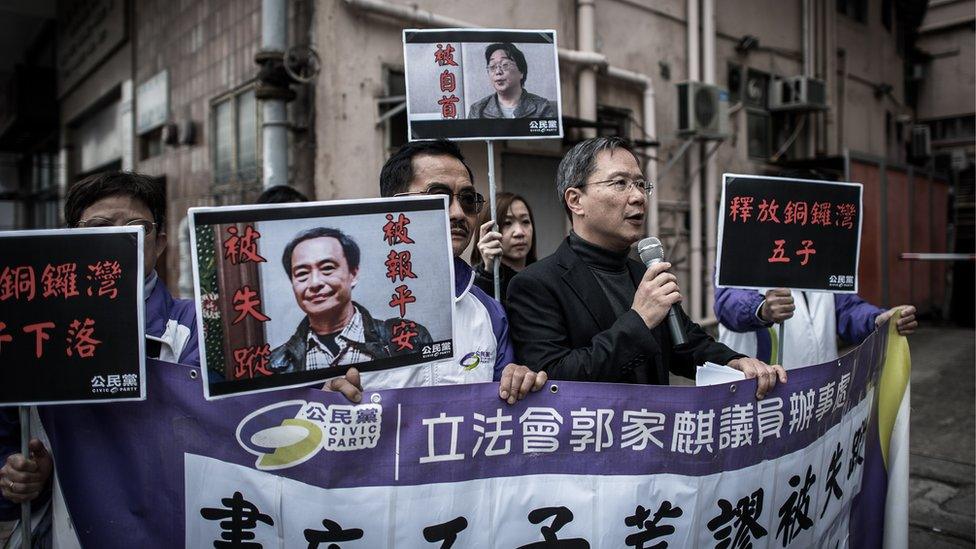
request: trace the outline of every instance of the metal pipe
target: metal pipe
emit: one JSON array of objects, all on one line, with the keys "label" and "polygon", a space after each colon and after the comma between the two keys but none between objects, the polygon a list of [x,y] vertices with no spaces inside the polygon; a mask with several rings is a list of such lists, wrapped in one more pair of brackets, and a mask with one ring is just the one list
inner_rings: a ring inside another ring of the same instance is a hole
[{"label": "metal pipe", "polygon": [[[288,120],[285,100],[277,99],[262,99],[262,140],[263,144],[262,173],[262,181],[264,188],[288,184]],[[261,52],[266,53],[277,53],[283,55],[287,47],[287,7],[286,0],[262,0],[261,10],[262,18]]]},{"label": "metal pipe", "polygon": [[[588,121],[597,121],[597,89],[596,72],[592,66],[584,65],[580,69],[578,75],[578,116],[582,119]],[[595,0],[577,0],[576,4],[577,10],[577,48],[582,52],[595,52]],[[595,130],[591,128],[584,128],[583,135],[588,138],[595,136]]]},{"label": "metal pipe", "polygon": [[[696,170],[689,179],[690,226],[689,249],[689,274],[688,289],[689,303],[687,313],[694,320],[698,320],[702,314],[701,300],[702,274],[702,253],[701,244],[702,218],[701,203],[701,181],[700,170]],[[687,0],[688,38],[687,42],[688,60],[688,80],[693,81],[700,80],[699,47],[700,36],[699,27],[699,0]],[[688,156],[687,173],[691,172],[690,166],[697,166],[701,156],[697,147],[692,147]]]},{"label": "metal pipe", "polygon": [[[718,202],[718,167],[716,154],[710,154],[707,158],[704,174],[705,198],[705,275],[703,285],[705,308],[703,316],[708,316],[712,314],[714,303],[714,293],[713,288],[716,257]],[[715,0],[703,0],[703,66],[704,72],[703,79],[705,83],[715,84],[717,80],[716,73],[716,47]]]}]

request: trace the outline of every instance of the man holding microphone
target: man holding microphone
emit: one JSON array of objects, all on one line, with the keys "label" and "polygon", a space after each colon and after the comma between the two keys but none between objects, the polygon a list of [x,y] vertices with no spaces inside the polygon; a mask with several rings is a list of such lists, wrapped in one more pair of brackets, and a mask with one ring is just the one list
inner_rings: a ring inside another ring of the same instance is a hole
[{"label": "man holding microphone", "polygon": [[[578,144],[561,161],[557,175],[557,192],[572,222],[572,232],[553,255],[531,265],[514,278],[508,292],[511,333],[518,361],[557,379],[652,384],[668,384],[668,371],[694,379],[696,366],[708,362],[727,365],[743,372],[747,378],[758,378],[757,398],[761,398],[779,382],[786,382],[786,370],[740,354],[713,340],[680,309],[681,296],[676,277],[668,271],[672,264],[660,260],[648,266],[628,258],[630,247],[643,236],[647,196],[653,187],[643,176],[637,156],[626,142],[619,138],[597,137]],[[677,317],[672,323],[686,343],[677,345],[666,320],[670,313]]]}]

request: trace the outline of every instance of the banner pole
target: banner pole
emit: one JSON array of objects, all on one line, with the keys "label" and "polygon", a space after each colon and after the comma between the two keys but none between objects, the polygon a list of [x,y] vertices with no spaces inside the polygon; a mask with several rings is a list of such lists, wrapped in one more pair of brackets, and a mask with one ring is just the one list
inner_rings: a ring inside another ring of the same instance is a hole
[{"label": "banner pole", "polygon": [[[27,406],[18,406],[21,437],[21,453],[26,460],[30,458],[29,448],[30,434],[30,408]],[[21,504],[21,547],[26,549],[31,547],[31,505],[30,501],[26,501]]]},{"label": "banner pole", "polygon": [[[490,217],[493,223],[492,230],[497,232],[498,228],[496,217],[496,193],[495,178],[494,157],[493,140],[486,140],[487,148],[488,170]],[[501,301],[500,274],[500,268],[501,256],[493,262],[493,274],[494,298],[500,302]]]}]

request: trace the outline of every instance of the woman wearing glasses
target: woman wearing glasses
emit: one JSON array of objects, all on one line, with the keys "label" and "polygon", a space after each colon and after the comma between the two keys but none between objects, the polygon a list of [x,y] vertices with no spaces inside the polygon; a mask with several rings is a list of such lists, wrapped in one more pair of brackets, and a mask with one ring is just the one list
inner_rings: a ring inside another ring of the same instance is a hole
[{"label": "woman wearing glasses", "polygon": [[508,192],[496,193],[496,218],[498,225],[498,231],[491,231],[492,223],[488,210],[483,211],[479,242],[472,252],[472,263],[476,268],[476,277],[474,283],[488,294],[494,296],[494,287],[493,271],[495,261],[500,261],[500,298],[504,305],[509,283],[514,276],[528,265],[536,261],[534,222],[531,210],[526,200],[519,195]]},{"label": "woman wearing glasses", "polygon": [[467,118],[556,118],[556,110],[546,98],[527,92],[524,87],[528,72],[525,56],[516,46],[510,43],[495,43],[486,47],[485,52],[488,79],[495,92],[471,105]]}]

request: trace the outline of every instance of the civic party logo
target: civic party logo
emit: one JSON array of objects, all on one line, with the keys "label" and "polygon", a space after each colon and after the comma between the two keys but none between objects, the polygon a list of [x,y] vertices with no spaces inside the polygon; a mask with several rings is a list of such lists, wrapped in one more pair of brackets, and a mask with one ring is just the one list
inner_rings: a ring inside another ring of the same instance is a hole
[{"label": "civic party logo", "polygon": [[466,371],[470,371],[474,370],[483,362],[490,363],[491,359],[491,353],[484,350],[480,350],[471,352],[463,356],[459,361],[459,365]]},{"label": "civic party logo", "polygon": [[326,404],[301,400],[292,400],[277,403],[260,408],[242,419],[236,430],[237,441],[244,450],[257,456],[255,467],[260,470],[275,470],[293,467],[308,461],[324,449],[328,451],[351,451],[375,447],[379,441],[382,421],[382,407],[376,403],[354,405]]}]

